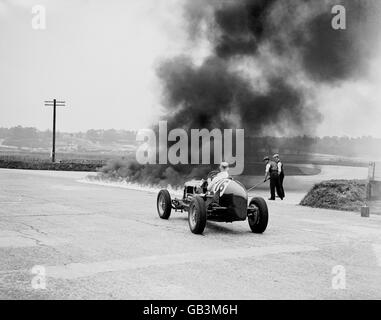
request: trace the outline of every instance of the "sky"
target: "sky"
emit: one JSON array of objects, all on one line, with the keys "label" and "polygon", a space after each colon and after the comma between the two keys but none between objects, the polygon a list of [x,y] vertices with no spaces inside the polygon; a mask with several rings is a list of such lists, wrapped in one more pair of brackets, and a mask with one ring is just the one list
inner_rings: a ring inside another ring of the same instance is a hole
[{"label": "sky", "polygon": [[[57,126],[59,131],[71,132],[92,129],[141,129],[156,124],[163,109],[161,105],[162,89],[156,75],[156,68],[163,59],[183,53],[191,54],[197,61],[208,55],[208,43],[202,43],[195,46],[189,43],[183,15],[183,0],[6,0],[0,0],[0,127],[29,126],[43,130],[51,128],[52,110],[48,107],[44,107],[43,102],[54,98],[67,101],[67,106],[58,109]],[[380,52],[370,63],[371,69],[366,77],[332,87],[318,87],[318,107],[324,118],[317,128],[316,134],[320,136],[372,136],[381,138],[381,50],[376,49]],[[38,4],[46,7],[46,30],[36,30],[32,29],[32,7]],[[379,43],[375,43],[375,48],[379,48]]]}]

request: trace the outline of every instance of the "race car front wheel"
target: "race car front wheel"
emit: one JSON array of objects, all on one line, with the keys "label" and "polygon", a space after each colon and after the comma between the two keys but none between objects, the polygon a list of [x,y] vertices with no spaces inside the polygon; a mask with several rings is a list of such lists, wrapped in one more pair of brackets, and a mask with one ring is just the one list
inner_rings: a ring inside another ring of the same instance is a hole
[{"label": "race car front wheel", "polygon": [[207,219],[206,209],[205,202],[202,197],[198,196],[196,196],[191,202],[189,208],[188,217],[188,221],[191,232],[195,234],[202,234],[205,228]]},{"label": "race car front wheel", "polygon": [[157,210],[160,218],[163,219],[169,219],[171,212],[171,207],[172,209],[171,202],[171,197],[168,191],[164,189],[160,191],[157,198]]},{"label": "race car front wheel", "polygon": [[248,219],[249,225],[253,233],[262,233],[266,230],[268,223],[268,208],[266,203],[264,199],[259,197],[255,198],[253,198],[250,202],[249,207],[255,208],[257,210],[257,214],[251,215],[248,216]]}]

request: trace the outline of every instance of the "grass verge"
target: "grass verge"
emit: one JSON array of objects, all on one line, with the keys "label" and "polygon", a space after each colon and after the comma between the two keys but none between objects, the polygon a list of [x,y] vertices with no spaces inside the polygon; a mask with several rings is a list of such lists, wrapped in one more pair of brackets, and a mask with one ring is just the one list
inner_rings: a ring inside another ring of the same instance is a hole
[{"label": "grass verge", "polygon": [[69,161],[53,163],[49,161],[33,161],[29,160],[25,161],[17,161],[1,160],[0,158],[0,168],[11,169],[16,169],[39,170],[66,171],[77,171],[94,172],[101,168],[104,162],[69,162]]}]

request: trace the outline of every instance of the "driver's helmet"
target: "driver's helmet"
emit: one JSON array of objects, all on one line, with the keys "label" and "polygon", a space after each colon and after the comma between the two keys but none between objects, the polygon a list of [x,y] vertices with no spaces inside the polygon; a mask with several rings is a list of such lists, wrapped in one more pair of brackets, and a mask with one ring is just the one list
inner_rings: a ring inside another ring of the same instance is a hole
[{"label": "driver's helmet", "polygon": [[225,171],[229,169],[229,164],[226,162],[221,162],[220,166],[219,167],[220,171]]}]

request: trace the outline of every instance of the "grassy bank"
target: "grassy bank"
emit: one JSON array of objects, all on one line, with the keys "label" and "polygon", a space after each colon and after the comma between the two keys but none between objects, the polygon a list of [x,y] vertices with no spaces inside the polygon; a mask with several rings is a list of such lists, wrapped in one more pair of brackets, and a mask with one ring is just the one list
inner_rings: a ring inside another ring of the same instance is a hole
[{"label": "grassy bank", "polygon": [[307,206],[317,208],[322,208],[349,211],[359,211],[366,201],[366,182],[359,180],[330,180],[315,184],[313,188],[309,191],[300,204],[303,206]]},{"label": "grassy bank", "polygon": [[41,170],[67,171],[81,171],[94,172],[101,168],[105,163],[101,161],[65,161],[53,163],[48,160],[8,160],[0,159],[0,168],[13,169]]}]

